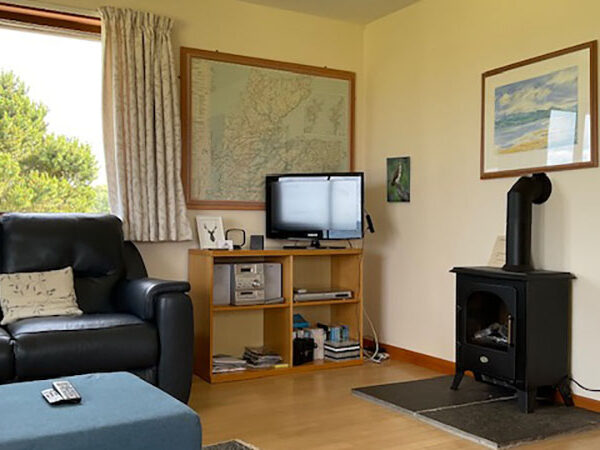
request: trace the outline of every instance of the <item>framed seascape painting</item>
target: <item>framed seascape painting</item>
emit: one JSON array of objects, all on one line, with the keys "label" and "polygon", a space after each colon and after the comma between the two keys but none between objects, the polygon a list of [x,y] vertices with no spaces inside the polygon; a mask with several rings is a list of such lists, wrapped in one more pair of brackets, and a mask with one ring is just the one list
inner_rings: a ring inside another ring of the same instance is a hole
[{"label": "framed seascape painting", "polygon": [[597,145],[597,41],[592,41],[489,71],[482,74],[482,121],[480,174],[481,178],[505,177],[538,172],[598,166]]},{"label": "framed seascape painting", "polygon": [[182,174],[188,209],[264,209],[265,175],[270,174],[316,172],[347,172],[353,170],[355,74],[351,72],[181,47],[181,92],[183,156]]}]

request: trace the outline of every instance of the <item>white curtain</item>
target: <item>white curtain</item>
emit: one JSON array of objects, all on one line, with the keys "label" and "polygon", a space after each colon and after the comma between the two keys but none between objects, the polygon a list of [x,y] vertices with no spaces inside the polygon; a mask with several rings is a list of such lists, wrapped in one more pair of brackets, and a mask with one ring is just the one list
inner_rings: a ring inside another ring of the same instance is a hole
[{"label": "white curtain", "polygon": [[171,40],[172,19],[127,9],[104,7],[100,9],[102,24],[103,66],[103,129],[109,196],[111,211],[122,219],[126,239],[149,242],[190,240],[192,236],[187,215],[181,179],[181,154],[180,113]]}]

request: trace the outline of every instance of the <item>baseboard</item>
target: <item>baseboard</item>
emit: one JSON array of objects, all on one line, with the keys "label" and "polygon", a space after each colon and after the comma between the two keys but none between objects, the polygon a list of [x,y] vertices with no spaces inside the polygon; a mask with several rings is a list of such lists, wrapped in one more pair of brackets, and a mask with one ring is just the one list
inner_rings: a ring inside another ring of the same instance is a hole
[{"label": "baseboard", "polygon": [[[383,343],[380,344],[390,356],[391,359],[406,362],[445,374],[453,374],[455,369],[455,362],[435,357],[425,354],[397,347]],[[596,412],[600,412],[600,400],[590,398],[573,394],[573,398],[575,405],[581,408]],[[364,346],[371,346],[374,342],[368,339],[364,339]],[[557,396],[557,400],[561,401],[560,396]]]},{"label": "baseboard", "polygon": [[[407,362],[445,374],[454,374],[455,366],[454,362],[424,354],[382,343],[380,343],[380,346],[385,348],[385,351],[389,354],[391,359]],[[373,341],[364,338],[364,346],[373,346]]]}]

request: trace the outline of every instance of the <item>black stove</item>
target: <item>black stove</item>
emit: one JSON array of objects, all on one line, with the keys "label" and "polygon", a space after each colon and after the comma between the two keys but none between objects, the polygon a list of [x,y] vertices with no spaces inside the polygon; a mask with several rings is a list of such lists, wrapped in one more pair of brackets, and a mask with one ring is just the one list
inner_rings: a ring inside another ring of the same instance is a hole
[{"label": "black stove", "polygon": [[465,371],[472,371],[475,379],[511,387],[516,390],[520,409],[524,412],[534,412],[536,396],[552,397],[558,388],[566,405],[573,405],[569,387],[569,319],[572,273],[536,270],[532,267],[530,255],[532,203],[542,203],[549,197],[551,190],[550,180],[543,173],[530,177],[522,177],[508,193],[507,242],[507,263],[503,268],[483,267],[456,267],[451,271],[457,274],[456,289],[456,372],[451,389],[458,389]]}]

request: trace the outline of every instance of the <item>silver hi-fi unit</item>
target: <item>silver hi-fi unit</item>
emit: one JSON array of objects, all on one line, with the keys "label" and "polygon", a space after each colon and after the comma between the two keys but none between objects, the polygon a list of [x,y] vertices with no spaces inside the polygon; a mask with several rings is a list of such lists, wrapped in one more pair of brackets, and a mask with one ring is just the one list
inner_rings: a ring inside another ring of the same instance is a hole
[{"label": "silver hi-fi unit", "polygon": [[237,290],[260,289],[264,289],[264,265],[261,263],[240,263],[234,264],[233,277],[232,281],[233,283],[233,288]]},{"label": "silver hi-fi unit", "polygon": [[281,263],[264,263],[265,296],[266,303],[278,303],[283,302],[282,291],[282,267]]},{"label": "silver hi-fi unit", "polygon": [[232,264],[214,264],[213,283],[213,305],[219,306],[228,305],[231,303],[231,288]]},{"label": "silver hi-fi unit", "polygon": [[264,303],[265,297],[265,292],[264,267],[262,263],[239,263],[233,265],[233,270],[231,280],[232,297],[231,302],[234,305],[243,305]]}]

